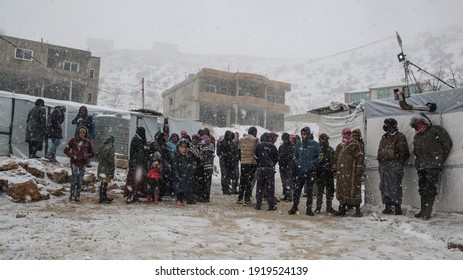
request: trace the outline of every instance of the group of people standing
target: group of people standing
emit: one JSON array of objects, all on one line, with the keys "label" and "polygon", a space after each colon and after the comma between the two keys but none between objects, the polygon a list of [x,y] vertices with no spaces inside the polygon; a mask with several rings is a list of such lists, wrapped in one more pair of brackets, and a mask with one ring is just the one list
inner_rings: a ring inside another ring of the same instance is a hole
[{"label": "group of people standing", "polygon": [[199,130],[197,134],[190,136],[185,131],[181,132],[180,136],[176,133],[169,134],[168,124],[165,124],[163,131],[156,134],[152,142],[146,140],[146,131],[144,127],[137,127],[135,135],[132,139],[130,145],[129,166],[124,194],[127,203],[137,202],[140,197],[148,197],[148,203],[161,201],[166,196],[175,196],[177,206],[181,207],[198,202],[209,202],[210,198],[215,152],[215,139],[206,128]]},{"label": "group of people standing", "polygon": [[[309,127],[302,128],[300,138],[286,133],[282,133],[282,144],[276,149],[275,138],[269,133],[264,133],[258,140],[256,127],[250,127],[247,134],[238,140],[231,131],[227,131],[224,136],[218,143],[218,153],[222,175],[221,185],[224,194],[238,193],[238,204],[254,205],[251,200],[254,184],[257,180],[255,209],[261,210],[263,197],[267,197],[268,211],[275,211],[278,200],[275,196],[275,167],[278,162],[281,179],[283,196],[281,200],[293,203],[288,213],[292,215],[297,213],[301,195],[304,189],[307,197],[306,206],[306,214],[310,216],[321,212],[324,194],[326,198],[326,212],[339,216],[346,216],[348,209],[355,209],[354,216],[361,217],[362,191],[361,187],[365,174],[365,148],[360,129],[343,128],[341,141],[334,150],[329,143],[329,136],[323,132],[315,142]],[[418,218],[430,219],[436,195],[439,177],[452,148],[452,141],[446,130],[438,125],[434,125],[423,112],[411,118],[410,125],[415,131],[413,142],[413,151],[418,177],[419,194],[421,198],[421,211],[414,216]],[[380,181],[379,187],[384,207],[383,214],[402,215],[402,203],[403,191],[402,187],[403,169],[410,156],[409,146],[405,135],[398,130],[398,122],[393,118],[386,118],[383,127],[384,133],[378,146],[377,158]],[[316,209],[312,211],[314,188],[316,183]],[[335,196],[339,203],[339,209],[335,210],[332,203]],[[239,184],[239,191],[235,191]]]},{"label": "group of people standing", "polygon": [[[182,207],[199,202],[209,202],[216,150],[219,158],[221,174],[221,187],[224,195],[238,194],[237,204],[253,205],[256,210],[261,210],[263,199],[267,199],[268,211],[274,211],[279,200],[293,203],[288,215],[297,214],[302,192],[307,193],[306,214],[310,216],[321,212],[324,194],[326,201],[326,212],[339,216],[345,216],[348,209],[355,209],[354,217],[362,217],[360,206],[362,202],[361,185],[365,170],[365,149],[360,129],[344,128],[341,133],[342,139],[335,149],[328,144],[330,137],[324,133],[319,134],[318,143],[314,140],[309,126],[301,129],[300,136],[282,133],[282,142],[278,149],[275,145],[278,135],[274,133],[264,133],[257,139],[257,127],[250,127],[245,135],[240,139],[238,134],[228,130],[217,142],[206,127],[190,137],[185,131],[170,134],[167,122],[161,131],[156,134],[153,141],[147,141],[145,128],[137,126],[135,136],[131,139],[127,178],[124,194],[127,203],[136,202],[141,197],[148,197],[148,203],[161,201],[165,195],[176,196],[176,206]],[[412,117],[410,125],[415,131],[413,150],[418,177],[418,191],[421,198],[420,212],[416,214],[417,218],[430,219],[437,192],[438,181],[445,162],[449,155],[453,144],[449,135],[443,127],[434,124],[423,112]],[[384,206],[383,214],[402,215],[402,182],[405,164],[411,155],[406,136],[398,130],[398,122],[393,118],[386,118],[383,125],[384,134],[379,142],[377,156],[381,195]],[[51,161],[56,161],[56,151],[63,138],[61,125],[65,120],[66,107],[56,105],[47,120],[43,99],[37,99],[27,116],[26,141],[29,145],[29,158],[39,158],[36,153],[43,149],[43,142],[50,138],[52,145],[44,157]],[[96,155],[91,141],[95,136],[95,120],[82,105],[72,123],[76,125],[75,136],[65,145],[64,152],[70,159],[72,176],[70,201],[79,202],[82,180],[90,160]],[[108,183],[114,178],[115,169],[114,136],[109,136],[98,149],[98,168],[97,175],[100,180],[99,203],[109,203],[113,200],[107,196]],[[278,163],[283,197],[275,198],[275,168]],[[316,185],[316,209],[312,210],[315,183]],[[250,200],[256,183],[256,204]],[[340,203],[337,212],[333,207],[334,196]]]}]

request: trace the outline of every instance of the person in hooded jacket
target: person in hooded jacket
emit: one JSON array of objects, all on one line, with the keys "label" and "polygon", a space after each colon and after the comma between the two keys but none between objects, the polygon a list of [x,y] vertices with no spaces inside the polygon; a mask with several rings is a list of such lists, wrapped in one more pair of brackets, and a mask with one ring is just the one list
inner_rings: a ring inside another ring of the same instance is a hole
[{"label": "person in hooded jacket", "polygon": [[35,102],[35,106],[28,112],[27,119],[27,124],[26,128],[25,141],[28,142],[29,148],[29,158],[39,158],[41,157],[36,155],[37,151],[42,151],[43,147],[43,142],[46,141],[47,136],[46,133],[46,111],[44,105],[44,100],[39,98]]},{"label": "person in hooded jacket", "polygon": [[[405,135],[398,131],[398,124],[396,120],[392,118],[388,118],[384,120],[383,130],[387,133],[383,134],[378,147],[377,158],[379,164],[378,169],[380,180],[379,188],[380,188],[382,199],[385,209],[381,212],[384,214],[390,214],[401,215],[402,211],[401,207],[402,201],[402,188],[401,184],[404,173],[403,171],[404,165],[410,155],[407,140]],[[392,210],[392,206],[394,206],[394,213]]]},{"label": "person in hooded jacket", "polygon": [[107,191],[108,183],[114,178],[115,168],[115,159],[114,140],[114,136],[108,136],[104,141],[99,148],[98,157],[98,161],[97,176],[101,182],[99,190],[99,203],[111,203],[113,199],[107,196]]},{"label": "person in hooded jacket", "polygon": [[268,211],[273,211],[277,210],[275,196],[275,166],[278,161],[278,152],[276,147],[271,141],[271,137],[269,133],[265,133],[261,135],[260,142],[256,147],[255,151],[255,155],[257,164],[257,169],[256,176],[257,180],[256,195],[256,201],[255,210],[261,210],[262,203],[264,192],[264,188],[267,189],[268,199]]},{"label": "person in hooded jacket", "polygon": [[85,173],[85,168],[88,160],[94,156],[94,150],[91,142],[87,138],[87,134],[88,132],[86,127],[83,126],[79,128],[79,132],[78,136],[70,139],[68,143],[64,148],[64,152],[70,159],[72,176],[72,180],[70,190],[70,196],[69,201],[80,202],[80,196],[82,180]]},{"label": "person in hooded jacket", "polygon": [[126,203],[137,202],[139,197],[142,193],[146,193],[147,187],[146,188],[147,181],[146,181],[148,170],[150,148],[149,147],[146,138],[146,131],[144,127],[137,127],[135,135],[132,139],[130,144],[129,161],[129,166],[126,181],[126,187],[124,193],[125,198],[126,196]]},{"label": "person in hooded jacket", "polygon": [[333,165],[333,172],[336,179],[336,197],[339,202],[339,211],[334,215],[341,216],[345,216],[347,212],[347,207],[351,205],[356,209],[354,216],[357,217],[361,217],[362,215],[360,208],[362,202],[360,181],[364,171],[364,155],[360,143],[356,140],[352,138],[352,132],[350,128],[344,128],[341,133],[342,137],[341,143],[337,145],[334,156]]},{"label": "person in hooded jacket", "polygon": [[239,162],[238,146],[237,142],[233,141],[234,137],[234,132],[227,130],[225,133],[223,140],[219,141],[217,148],[217,153],[220,159],[221,176],[221,183],[222,191],[224,195],[231,195],[230,184],[232,184],[232,190],[237,190],[238,185],[238,181],[235,177],[236,173],[236,167]]},{"label": "person in hooded jacket", "polygon": [[214,152],[216,148],[216,141],[215,137],[211,134],[209,129],[207,127],[203,129],[204,134],[208,136],[214,148]]},{"label": "person in hooded jacket", "polygon": [[200,154],[202,165],[202,170],[203,174],[200,178],[199,191],[199,195],[198,202],[209,202],[210,198],[212,179],[213,170],[214,166],[214,158],[215,156],[214,147],[210,140],[210,138],[206,135],[201,136],[200,149]]},{"label": "person in hooded jacket", "polygon": [[48,120],[47,129],[47,134],[51,141],[51,146],[46,156],[45,156],[48,160],[56,162],[56,151],[58,147],[61,143],[61,139],[63,139],[62,127],[61,126],[65,119],[66,106],[56,106],[53,110]]},{"label": "person in hooded jacket", "polygon": [[158,201],[162,201],[164,197],[171,195],[175,192],[174,185],[174,179],[175,175],[173,169],[173,160],[171,156],[169,148],[166,141],[166,134],[163,132],[159,132],[155,134],[155,140],[150,145],[150,150],[154,157],[154,152],[159,152],[161,156],[159,161],[161,166],[160,171],[160,187]]},{"label": "person in hooded jacket", "polygon": [[190,142],[185,139],[181,139],[177,145],[177,151],[174,158],[174,166],[176,181],[175,179],[176,187],[176,206],[181,207],[186,207],[187,201],[191,197],[193,189],[193,183],[194,171],[196,167],[196,158],[190,150],[189,152]]},{"label": "person in hooded jacket", "polygon": [[78,113],[75,118],[71,121],[71,123],[76,125],[76,137],[78,133],[78,129],[82,126],[86,127],[88,132],[87,139],[91,140],[95,138],[96,132],[96,123],[94,118],[92,115],[88,114],[88,110],[86,106],[81,106]]},{"label": "person in hooded jacket", "polygon": [[437,187],[438,181],[444,167],[444,164],[448,157],[453,147],[453,143],[447,131],[441,126],[433,124],[426,114],[422,113],[413,116],[410,122],[410,126],[415,129],[415,134],[413,142],[415,161],[415,166],[417,170],[419,187],[418,190],[421,200],[421,207],[420,212],[415,215],[415,217],[427,220],[431,218],[435,198],[437,194]]},{"label": "person in hooded jacket", "polygon": [[301,131],[301,141],[295,147],[295,163],[297,170],[297,175],[292,208],[287,212],[291,215],[298,213],[298,207],[302,191],[305,184],[307,184],[307,191],[306,214],[311,216],[315,215],[312,210],[313,190],[314,182],[315,184],[316,169],[318,165],[321,152],[320,145],[312,139],[310,139],[311,131],[309,127],[304,127]]},{"label": "person in hooded jacket", "polygon": [[334,196],[334,187],[333,166],[334,150],[329,144],[329,136],[322,132],[319,136],[319,143],[321,148],[322,154],[316,173],[317,196],[316,208],[315,213],[320,213],[323,202],[323,195],[325,192],[326,200],[326,213],[336,214],[336,210],[332,208],[332,203]]},{"label": "person in hooded jacket", "polygon": [[292,193],[294,185],[294,179],[293,174],[294,166],[294,145],[291,143],[289,134],[285,132],[282,135],[282,144],[278,148],[278,154],[279,158],[278,159],[279,169],[282,185],[283,191],[282,189],[283,196],[282,200],[288,202],[292,202]]}]

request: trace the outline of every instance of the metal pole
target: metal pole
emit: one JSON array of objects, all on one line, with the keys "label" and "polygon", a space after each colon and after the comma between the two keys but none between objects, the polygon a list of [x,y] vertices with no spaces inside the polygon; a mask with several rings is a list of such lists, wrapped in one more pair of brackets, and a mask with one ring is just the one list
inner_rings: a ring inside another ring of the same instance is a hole
[{"label": "metal pole", "polygon": [[141,108],[144,109],[144,78],[142,78],[142,101]]}]

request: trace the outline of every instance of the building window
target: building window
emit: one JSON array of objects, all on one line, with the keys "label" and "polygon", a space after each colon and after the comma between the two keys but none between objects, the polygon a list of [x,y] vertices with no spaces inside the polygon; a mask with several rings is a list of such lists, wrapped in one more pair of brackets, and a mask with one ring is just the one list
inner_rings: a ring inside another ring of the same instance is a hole
[{"label": "building window", "polygon": [[15,58],[25,60],[32,61],[33,53],[33,51],[31,50],[19,48],[16,48],[15,53]]},{"label": "building window", "polygon": [[391,91],[388,89],[380,89],[378,92],[378,99],[382,99],[391,98],[392,96]]},{"label": "building window", "polygon": [[57,65],[57,62],[55,58],[48,58],[47,65],[48,69],[49,68],[55,69]]},{"label": "building window", "polygon": [[91,79],[94,79],[95,77],[95,70],[94,69],[90,69],[89,71],[89,75]]},{"label": "building window", "polygon": [[267,95],[267,99],[270,103],[271,102],[275,103],[276,102],[276,98],[275,95]]},{"label": "building window", "polygon": [[169,99],[169,105],[172,106],[173,106],[174,102],[173,103],[173,99],[171,96]]},{"label": "building window", "polygon": [[88,103],[92,103],[93,97],[93,93],[87,93],[87,101]]},{"label": "building window", "polygon": [[368,93],[366,92],[357,92],[359,93],[354,93],[351,95],[351,99],[350,102],[359,101],[363,99],[364,100],[368,100]]},{"label": "building window", "polygon": [[64,60],[63,68],[64,70],[69,71],[75,72],[79,72],[79,64],[75,62],[65,61]]},{"label": "building window", "polygon": [[205,87],[205,92],[215,93],[216,91],[216,87],[217,86],[213,85],[206,84]]}]

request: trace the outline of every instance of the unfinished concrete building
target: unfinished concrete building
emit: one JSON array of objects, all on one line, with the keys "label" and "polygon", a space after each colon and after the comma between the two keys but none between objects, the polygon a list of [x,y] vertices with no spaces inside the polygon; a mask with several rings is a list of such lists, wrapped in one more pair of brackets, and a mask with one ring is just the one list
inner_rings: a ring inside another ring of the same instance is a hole
[{"label": "unfinished concrete building", "polygon": [[290,112],[290,107],[285,104],[285,94],[292,89],[290,84],[283,82],[271,80],[261,75],[249,73],[234,73],[212,69],[204,68],[200,72],[191,75],[184,81],[163,92],[163,113],[165,117],[169,117],[199,120],[206,124],[222,127],[229,127],[235,125],[249,125],[260,126],[272,131],[284,131],[284,114]]},{"label": "unfinished concrete building", "polygon": [[1,35],[0,40],[0,90],[61,100],[66,100],[89,104],[97,105],[100,67],[100,58],[92,56],[91,52],[87,51],[18,38]]}]

